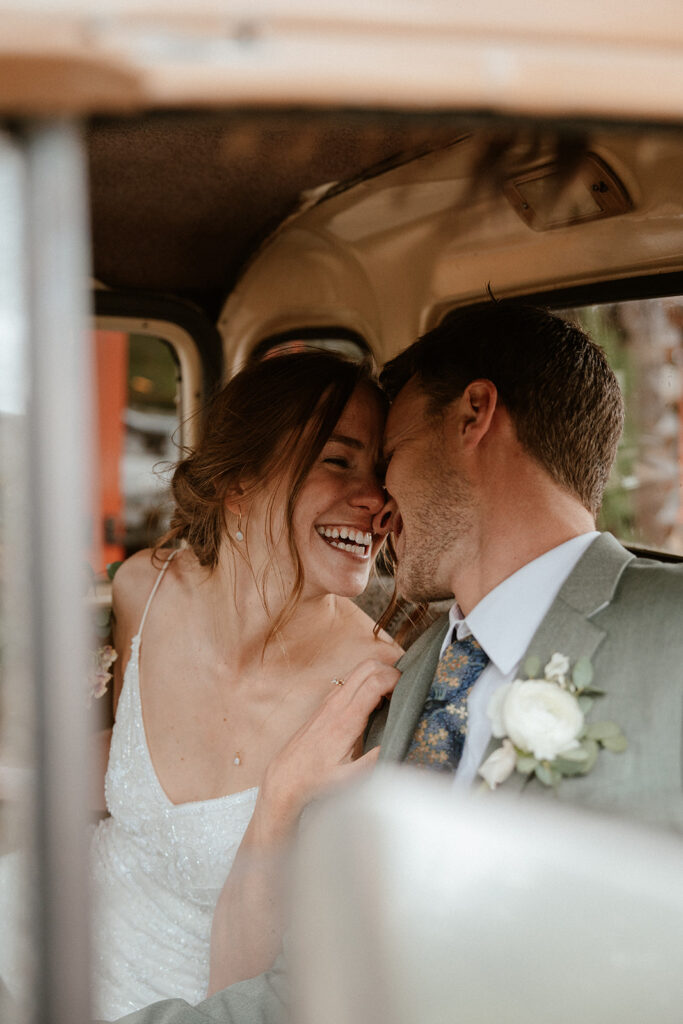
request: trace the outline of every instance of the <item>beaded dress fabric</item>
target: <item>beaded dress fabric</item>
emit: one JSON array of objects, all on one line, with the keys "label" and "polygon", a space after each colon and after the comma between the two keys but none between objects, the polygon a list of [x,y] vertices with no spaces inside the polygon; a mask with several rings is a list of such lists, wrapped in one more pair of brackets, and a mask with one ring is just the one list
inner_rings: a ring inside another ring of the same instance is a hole
[{"label": "beaded dress fabric", "polygon": [[253,811],[258,790],[252,789],[209,800],[174,804],[166,796],[152,763],[144,729],[139,682],[139,662],[142,631],[149,606],[169,562],[160,572],[145,610],[138,634],[133,639],[116,716],[105,783],[107,806],[111,816],[98,824],[92,837],[91,860],[94,905],[93,920],[93,1016],[108,1021],[163,998],[180,997],[193,1004],[207,997],[210,931],[217,900]]}]

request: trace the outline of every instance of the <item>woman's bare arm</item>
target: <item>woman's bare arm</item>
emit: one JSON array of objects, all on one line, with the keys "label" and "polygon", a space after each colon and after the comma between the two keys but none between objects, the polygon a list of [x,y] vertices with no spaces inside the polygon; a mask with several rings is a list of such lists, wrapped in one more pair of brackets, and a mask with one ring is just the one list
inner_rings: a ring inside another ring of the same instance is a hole
[{"label": "woman's bare arm", "polygon": [[270,967],[279,952],[282,930],[281,867],[303,808],[323,790],[350,781],[373,766],[377,759],[379,747],[354,761],[354,749],[371,713],[383,697],[391,693],[400,675],[396,669],[380,661],[364,661],[349,675],[344,686],[335,686],[316,712],[271,762],[266,771],[254,813],[218,902],[214,917],[211,944],[210,994],[238,981],[253,977]]}]

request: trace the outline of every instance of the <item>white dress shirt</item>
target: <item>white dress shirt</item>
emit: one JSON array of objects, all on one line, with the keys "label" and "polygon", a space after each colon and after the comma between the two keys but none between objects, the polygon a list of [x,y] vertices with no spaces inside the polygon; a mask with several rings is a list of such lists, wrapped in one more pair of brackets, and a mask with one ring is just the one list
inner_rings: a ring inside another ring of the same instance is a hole
[{"label": "white dress shirt", "polygon": [[447,632],[441,651],[447,647],[455,628],[458,640],[472,634],[490,659],[469,694],[467,736],[461,759],[455,774],[455,783],[458,787],[471,784],[491,738],[491,727],[486,712],[491,696],[499,687],[515,678],[521,661],[533,637],[565,581],[582,555],[598,535],[597,530],[577,536],[554,548],[521,568],[488,593],[465,618],[456,602],[450,609],[449,617],[451,626]]}]

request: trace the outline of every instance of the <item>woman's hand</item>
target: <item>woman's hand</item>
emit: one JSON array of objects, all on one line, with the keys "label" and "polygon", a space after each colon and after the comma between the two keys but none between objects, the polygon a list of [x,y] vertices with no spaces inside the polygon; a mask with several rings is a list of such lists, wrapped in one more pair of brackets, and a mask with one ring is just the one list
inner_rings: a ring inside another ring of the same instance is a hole
[{"label": "woman's hand", "polygon": [[330,692],[316,712],[293,736],[266,769],[255,810],[219,899],[214,917],[211,944],[210,994],[234,982],[260,973],[272,963],[280,947],[283,924],[282,903],[282,857],[303,808],[321,790],[350,779],[376,763],[379,747],[353,761],[354,749],[371,713],[383,698],[392,692],[400,675],[396,669],[379,660],[367,660],[358,665],[341,685],[330,685]]},{"label": "woman's hand", "polygon": [[312,717],[300,728],[270,763],[265,773],[255,814],[259,831],[263,828],[262,839],[266,842],[279,842],[287,838],[306,804],[319,792],[331,786],[348,781],[375,765],[379,752],[379,746],[354,761],[354,750],[372,712],[383,698],[391,694],[400,676],[400,671],[381,661],[372,659],[361,662],[340,685],[332,685],[329,694]]}]

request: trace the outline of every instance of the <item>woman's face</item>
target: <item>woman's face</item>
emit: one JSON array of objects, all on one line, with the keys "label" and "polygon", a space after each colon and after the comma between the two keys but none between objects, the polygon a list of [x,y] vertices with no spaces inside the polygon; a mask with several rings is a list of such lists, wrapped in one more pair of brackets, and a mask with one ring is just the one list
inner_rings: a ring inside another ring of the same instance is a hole
[{"label": "woman's face", "polygon": [[[330,593],[351,597],[361,594],[367,584],[371,566],[384,534],[372,534],[372,519],[384,504],[384,492],[378,473],[384,423],[384,414],[378,397],[370,387],[361,384],[353,393],[329,438],[304,481],[294,508],[292,530],[304,571],[304,597]],[[291,564],[284,522],[288,484],[282,480],[269,493],[272,511],[272,520],[265,513],[266,501],[255,500],[249,510],[247,536],[250,556],[256,566],[260,561],[258,551],[272,521],[274,543],[263,556],[277,565],[277,573],[285,581],[291,579],[286,567]]]},{"label": "woman's face", "polygon": [[353,393],[333,431],[305,480],[294,510],[293,531],[304,569],[305,593],[310,594],[316,590],[353,597],[361,593],[367,584],[371,566],[384,535],[372,534],[372,519],[383,507],[385,499],[382,483],[378,474],[383,437],[384,415],[378,397],[370,387],[360,385]]}]

